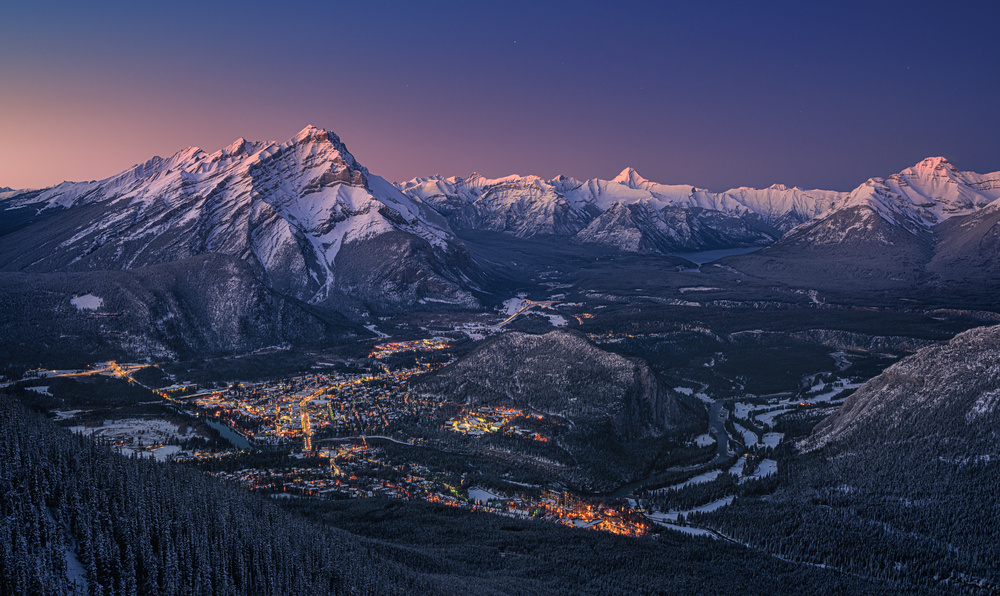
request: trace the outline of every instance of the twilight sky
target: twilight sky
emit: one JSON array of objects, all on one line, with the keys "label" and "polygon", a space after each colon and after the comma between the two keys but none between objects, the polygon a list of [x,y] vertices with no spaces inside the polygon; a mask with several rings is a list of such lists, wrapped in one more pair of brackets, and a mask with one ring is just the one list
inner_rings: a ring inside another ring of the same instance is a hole
[{"label": "twilight sky", "polygon": [[931,155],[945,155],[962,170],[1000,171],[1000,47],[996,35],[1000,4],[991,2],[608,2],[444,2],[426,1],[142,2],[50,2],[39,0],[4,6],[0,20],[0,185],[21,188],[108,177],[154,155],[166,156],[192,144],[213,152],[239,137],[285,141],[308,123],[336,131],[363,165],[392,181],[433,174],[502,176],[510,173],[611,178],[629,164],[650,180],[721,190],[736,186],[790,185],[849,190],[871,176],[886,176]]}]

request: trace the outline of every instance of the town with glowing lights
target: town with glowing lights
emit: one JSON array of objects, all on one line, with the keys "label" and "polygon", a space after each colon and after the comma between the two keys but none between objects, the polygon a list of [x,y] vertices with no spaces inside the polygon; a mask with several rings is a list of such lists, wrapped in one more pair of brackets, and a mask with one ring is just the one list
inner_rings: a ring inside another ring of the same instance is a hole
[{"label": "town with glowing lights", "polygon": [[[198,392],[172,399],[210,420],[223,424],[256,450],[288,451],[301,465],[276,468],[252,468],[213,474],[236,482],[249,489],[288,495],[328,498],[362,498],[383,497],[430,502],[506,516],[547,520],[571,526],[641,536],[652,524],[633,508],[592,502],[565,492],[550,491],[536,485],[508,493],[473,486],[469,470],[458,474],[408,460],[400,448],[448,450],[444,445],[405,433],[422,420],[438,420],[441,409],[456,405],[416,400],[407,389],[410,377],[434,370],[426,366],[362,374],[313,374],[272,382],[234,384],[226,389]],[[505,406],[468,408],[459,405],[457,413],[438,426],[473,441],[483,435],[496,433],[542,443],[551,440],[536,425],[562,426],[543,415]],[[225,459],[235,454],[226,451],[183,453],[172,458],[179,463]],[[397,342],[378,347],[373,355],[417,349],[442,349],[436,344]],[[395,448],[391,454],[386,451],[388,444]]]}]

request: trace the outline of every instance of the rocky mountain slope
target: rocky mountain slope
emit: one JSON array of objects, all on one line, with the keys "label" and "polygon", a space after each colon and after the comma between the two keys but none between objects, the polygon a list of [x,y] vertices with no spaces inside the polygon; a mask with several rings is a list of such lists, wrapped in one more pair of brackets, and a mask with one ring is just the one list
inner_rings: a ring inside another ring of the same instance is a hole
[{"label": "rocky mountain slope", "polygon": [[1000,457],[996,429],[1000,423],[1000,326],[973,329],[960,334],[947,343],[929,346],[892,366],[852,394],[836,413],[819,424],[811,436],[799,443],[802,450],[811,451],[826,447],[837,451],[876,447],[891,450],[908,450],[930,448],[940,457],[971,459]]},{"label": "rocky mountain slope", "polygon": [[991,203],[982,209],[972,214],[953,217],[935,228],[938,239],[934,256],[927,266],[928,271],[944,284],[962,283],[967,285],[971,280],[986,285],[987,289],[996,289],[1000,282],[1000,200]]},{"label": "rocky mountain slope", "polygon": [[915,283],[938,285],[943,281],[961,280],[979,285],[991,282],[990,272],[995,270],[991,240],[1000,204],[1000,171],[985,175],[960,171],[942,157],[929,158],[886,179],[874,178],[861,185],[823,214],[792,229],[774,244],[749,256],[729,258],[726,264],[744,273],[783,282],[832,288],[846,285],[878,289],[911,286]]},{"label": "rocky mountain slope", "polygon": [[461,244],[455,242],[446,221],[419,200],[408,197],[358,163],[335,134],[309,126],[285,143],[253,142],[242,139],[212,154],[191,146],[166,159],[155,157],[105,181],[61,184],[46,190],[15,194],[0,201],[0,270],[26,272],[127,270],[208,253],[223,253],[244,260],[264,284],[280,293],[317,305],[338,305],[348,298],[375,308],[394,308],[426,298],[461,306],[474,306],[477,270]]},{"label": "rocky mountain slope", "polygon": [[591,429],[606,429],[621,439],[659,435],[681,423],[685,415],[678,396],[661,384],[646,362],[630,359],[602,350],[576,332],[552,331],[543,335],[510,332],[489,340],[455,363],[423,380],[417,388],[420,393],[472,405],[510,405],[536,412],[569,419],[574,425]]},{"label": "rocky mountain slope", "polygon": [[575,241],[635,253],[658,254],[676,251],[764,245],[774,241],[789,229],[818,215],[847,195],[833,191],[805,190],[777,185],[764,189],[739,188],[720,193],[714,193],[687,185],[664,185],[645,180],[632,168],[627,168],[611,181],[596,179],[581,181],[562,176],[547,181],[535,176],[510,176],[498,179],[488,179],[476,174],[466,178],[419,178],[400,184],[399,188],[410,197],[424,201],[446,216],[456,229],[500,231],[523,237],[548,234],[571,237]]},{"label": "rocky mountain slope", "polygon": [[[1000,498],[1000,447],[997,430],[1000,419],[1000,325],[969,330],[944,343],[927,346],[883,371],[849,396],[836,412],[822,420],[805,436],[778,449],[783,450],[777,490],[761,498],[738,499],[733,510],[717,515],[717,529],[744,543],[808,563],[839,569],[842,573],[884,577],[918,586],[913,593],[990,594],[1000,589]],[[809,411],[802,410],[779,418],[779,427],[790,432],[804,432]]]},{"label": "rocky mountain slope", "polygon": [[77,367],[103,359],[146,360],[159,361],[196,356],[250,352],[264,347],[288,345],[321,345],[346,337],[364,337],[368,331],[335,313],[321,311],[269,289],[256,278],[247,262],[225,255],[209,254],[132,270],[116,271],[29,273],[0,272],[0,355],[3,365]]}]

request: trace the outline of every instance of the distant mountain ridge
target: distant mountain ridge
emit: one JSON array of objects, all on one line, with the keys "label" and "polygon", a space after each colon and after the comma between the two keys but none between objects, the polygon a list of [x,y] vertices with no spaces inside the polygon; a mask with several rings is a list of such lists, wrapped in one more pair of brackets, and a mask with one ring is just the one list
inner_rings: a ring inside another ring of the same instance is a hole
[{"label": "distant mountain ridge", "polygon": [[[791,188],[777,184],[764,189],[744,187],[716,193],[688,185],[667,185],[648,181],[630,167],[611,180],[578,180],[562,176],[547,181],[537,176],[509,176],[492,180],[482,176],[417,178],[397,185],[406,195],[423,200],[445,215],[456,229],[500,231],[520,237],[550,234],[569,237],[578,242],[605,246],[627,252],[661,254],[674,251],[768,245],[796,227],[822,221],[851,208],[865,207],[892,224],[915,234],[949,218],[973,213],[1000,197],[1000,172],[985,175],[960,171],[942,157],[932,157],[885,179],[874,177],[851,192]],[[836,241],[836,235],[829,235],[817,241]]]},{"label": "distant mountain ridge", "polygon": [[467,177],[441,177],[419,178],[397,185],[405,194],[429,204],[446,216],[456,229],[500,231],[522,237],[549,234],[568,236],[581,243],[600,245],[628,252],[657,254],[675,251],[764,245],[774,241],[789,229],[814,217],[844,198],[846,193],[792,188],[776,185],[766,189],[739,188],[721,193],[714,193],[688,185],[666,185],[648,181],[631,168],[627,168],[611,181],[595,179],[584,181],[562,176],[547,181],[535,176],[511,176],[489,180],[477,174]]},{"label": "distant mountain ridge", "polygon": [[999,283],[1000,261],[997,257],[998,235],[995,225],[1000,219],[1000,172],[985,174],[960,171],[943,157],[927,159],[890,177],[870,179],[821,215],[792,229],[776,242],[751,256],[728,259],[727,264],[744,273],[787,283],[801,283],[833,287],[849,282],[860,282],[872,288],[902,287],[920,283],[945,288],[957,285],[992,287]]}]

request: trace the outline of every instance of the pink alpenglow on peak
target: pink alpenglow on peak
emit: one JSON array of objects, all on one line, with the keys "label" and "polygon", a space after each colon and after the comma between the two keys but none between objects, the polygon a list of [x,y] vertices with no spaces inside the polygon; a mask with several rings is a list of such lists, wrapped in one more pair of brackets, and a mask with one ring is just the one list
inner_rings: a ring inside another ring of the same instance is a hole
[{"label": "pink alpenglow on peak", "polygon": [[[38,211],[68,209],[83,205],[103,205],[108,213],[98,221],[83,222],[82,227],[48,258],[59,259],[62,250],[73,250],[95,238],[103,238],[100,266],[113,269],[146,266],[166,259],[180,259],[206,252],[220,252],[244,258],[260,269],[276,289],[306,301],[321,302],[331,298],[339,286],[344,265],[337,260],[343,248],[375,241],[429,243],[428,256],[451,251],[453,238],[446,222],[433,210],[362,166],[334,133],[309,125],[285,143],[239,139],[212,154],[191,146],[167,158],[155,157],[107,179],[85,183],[65,183],[38,194],[12,197],[6,208],[29,207]],[[472,303],[469,296],[457,291],[437,298],[458,303]]]},{"label": "pink alpenglow on peak", "polygon": [[632,188],[636,188],[650,181],[643,177],[634,169],[630,167],[627,167],[621,171],[611,182],[615,182]]}]

